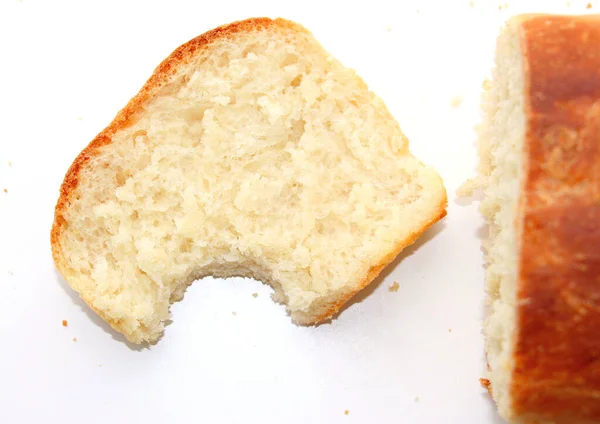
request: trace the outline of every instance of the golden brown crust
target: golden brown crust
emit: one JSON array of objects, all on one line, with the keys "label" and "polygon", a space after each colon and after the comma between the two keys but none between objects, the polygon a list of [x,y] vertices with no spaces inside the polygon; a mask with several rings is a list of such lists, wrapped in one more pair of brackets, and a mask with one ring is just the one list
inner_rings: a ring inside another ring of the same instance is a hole
[{"label": "golden brown crust", "polygon": [[514,416],[526,422],[582,423],[600,422],[600,55],[600,17],[528,16],[520,19],[520,34],[525,66],[525,111],[528,123],[523,155],[525,162],[520,214],[523,221],[517,300],[517,334],[514,353],[515,362],[510,391]]},{"label": "golden brown crust", "polygon": [[70,200],[78,185],[80,172],[89,160],[98,154],[99,148],[111,143],[115,133],[128,127],[134,123],[138,114],[142,113],[145,107],[171,80],[180,68],[201,51],[217,40],[230,37],[237,34],[267,29],[271,30],[283,29],[290,29],[299,32],[308,32],[305,28],[293,22],[282,19],[258,18],[252,18],[218,27],[199,36],[180,46],[156,68],[153,74],[141,89],[117,115],[111,123],[91,141],[89,145],[79,154],[67,172],[60,189],[60,195],[55,208],[55,217],[51,232],[51,242],[53,258],[59,270],[63,272],[63,260],[60,251],[60,236],[63,229],[66,224],[63,215],[69,204]]}]

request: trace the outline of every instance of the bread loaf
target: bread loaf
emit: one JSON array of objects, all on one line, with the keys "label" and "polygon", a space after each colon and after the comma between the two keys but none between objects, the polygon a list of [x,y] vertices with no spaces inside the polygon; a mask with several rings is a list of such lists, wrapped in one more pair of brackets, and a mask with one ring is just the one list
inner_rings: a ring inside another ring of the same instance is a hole
[{"label": "bread loaf", "polygon": [[58,270],[89,306],[118,331],[135,343],[158,340],[169,314],[169,303],[181,299],[188,284],[205,276],[243,276],[256,278],[273,286],[276,300],[284,303],[295,322],[310,325],[330,318],[347,300],[372,281],[387,264],[427,228],[445,215],[446,197],[441,178],[409,153],[407,140],[381,100],[373,94],[356,74],[329,55],[305,28],[286,20],[261,18],[237,22],[214,29],[180,46],[158,67],[143,88],[75,160],[64,180],[56,208],[51,237],[53,256]]},{"label": "bread loaf", "polygon": [[498,38],[493,79],[485,85],[483,108],[484,119],[480,132],[481,180],[485,194],[481,209],[488,223],[486,287],[490,310],[484,328],[492,394],[503,417],[513,423],[600,423],[600,17],[526,15],[510,19]]}]

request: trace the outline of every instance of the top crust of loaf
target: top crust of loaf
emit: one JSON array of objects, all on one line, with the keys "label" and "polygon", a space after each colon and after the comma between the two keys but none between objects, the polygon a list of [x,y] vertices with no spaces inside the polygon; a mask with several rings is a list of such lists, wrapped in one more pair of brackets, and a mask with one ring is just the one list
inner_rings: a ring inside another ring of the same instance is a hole
[{"label": "top crust of loaf", "polygon": [[584,423],[600,421],[600,228],[600,56],[600,16],[575,17],[571,16],[527,15],[512,20],[508,25],[518,25],[524,59],[525,87],[525,108],[527,127],[523,156],[523,193],[520,204],[523,220],[522,247],[519,266],[517,321],[518,331],[514,353],[515,364],[511,389],[513,413],[525,422]]},{"label": "top crust of loaf", "polygon": [[[60,190],[60,196],[55,209],[55,218],[51,234],[51,240],[53,257],[58,269],[75,289],[81,293],[78,286],[78,276],[69,270],[69,263],[61,246],[68,231],[68,224],[66,218],[71,203],[76,201],[74,194],[84,189],[78,188],[80,181],[85,179],[86,172],[103,149],[114,141],[115,135],[137,124],[148,106],[161,95],[161,90],[170,84],[182,69],[203,51],[218,41],[260,31],[285,35],[291,32],[304,36],[311,34],[298,24],[281,19],[256,18],[221,26],[186,43],[177,49],[157,67],[153,74],[137,95],[120,111],[111,124],[98,135],[79,155],[69,169]],[[309,311],[297,311],[292,315],[295,321],[302,324],[311,324],[323,321],[336,313],[345,302],[374,279],[384,267],[390,263],[405,247],[411,244],[430,226],[446,215],[446,195],[441,180],[436,173],[431,189],[431,198],[435,200],[435,206],[412,227],[410,233],[394,241],[395,245],[382,253],[378,261],[374,261],[362,279],[344,290],[321,298],[312,303]],[[152,329],[140,328],[144,333],[132,329],[119,320],[108,316],[102,310],[95,307],[88,297],[81,295],[85,302],[108,322],[112,327],[121,332],[131,341],[137,343],[156,340],[158,327]],[[381,102],[385,115],[389,114]],[[415,163],[419,162],[411,156]]]}]

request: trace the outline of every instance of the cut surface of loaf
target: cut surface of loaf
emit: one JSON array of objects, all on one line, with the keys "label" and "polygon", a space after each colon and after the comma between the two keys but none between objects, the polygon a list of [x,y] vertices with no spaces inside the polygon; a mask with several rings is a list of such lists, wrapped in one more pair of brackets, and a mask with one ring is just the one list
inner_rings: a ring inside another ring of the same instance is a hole
[{"label": "cut surface of loaf", "polygon": [[486,287],[489,311],[484,328],[492,394],[503,417],[514,423],[600,423],[600,77],[600,16],[523,15],[511,19],[502,30],[498,40],[492,81],[484,85],[483,116],[479,141],[482,183],[485,195],[480,208],[489,225],[489,237],[486,243]]},{"label": "cut surface of loaf", "polygon": [[188,284],[207,275],[218,277],[244,276],[258,279],[274,287],[276,300],[284,303],[296,323],[313,324],[330,318],[353,295],[368,284],[405,247],[413,242],[424,230],[445,215],[446,194],[440,177],[409,153],[408,142],[382,101],[370,91],[362,80],[327,53],[304,27],[282,19],[256,18],[219,27],[181,46],[157,68],[148,82],[102,133],[78,156],[65,177],[56,209],[51,239],[54,261],[65,279],[100,316],[132,342],[157,341],[169,316],[169,303],[181,299]]}]

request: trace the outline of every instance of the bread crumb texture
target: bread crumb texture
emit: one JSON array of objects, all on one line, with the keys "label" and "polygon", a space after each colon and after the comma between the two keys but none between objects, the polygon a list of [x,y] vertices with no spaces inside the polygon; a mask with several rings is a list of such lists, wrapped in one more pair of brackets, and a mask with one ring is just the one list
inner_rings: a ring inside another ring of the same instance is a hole
[{"label": "bread crumb texture", "polygon": [[516,315],[517,268],[519,240],[515,226],[521,173],[521,156],[525,130],[523,66],[518,31],[515,25],[507,25],[500,34],[496,48],[495,67],[492,72],[493,80],[484,82],[483,103],[483,122],[479,129],[480,180],[484,193],[484,198],[480,206],[489,228],[489,237],[484,242],[486,263],[486,289],[488,305],[488,315],[484,325],[485,347],[490,370],[488,378],[493,387],[493,395],[502,417],[510,417],[510,383],[514,362],[513,351]]},{"label": "bread crumb texture", "polygon": [[412,243],[426,228],[445,215],[446,195],[440,176],[409,153],[407,140],[384,104],[353,71],[344,67],[321,47],[306,29],[285,20],[253,19],[218,28],[182,46],[168,58],[129,106],[132,112],[124,124],[118,118],[81,154],[65,179],[56,212],[53,234],[53,256],[66,280],[96,312],[134,343],[157,340],[169,315],[169,303],[181,299],[188,284],[207,275],[253,277],[274,286],[276,299],[286,304],[295,322],[308,325],[329,318],[355,293],[370,282],[405,246]]},{"label": "bread crumb texture", "polygon": [[67,327],[68,325],[68,324],[67,320],[62,320],[62,325],[63,327]]},{"label": "bread crumb texture", "polygon": [[345,410],[344,413],[344,415],[349,415],[350,410],[349,412],[349,410]]},{"label": "bread crumb texture", "polygon": [[399,290],[399,286],[400,287],[398,282],[394,281],[393,284],[392,284],[388,287],[388,291],[391,292],[397,292]]}]

